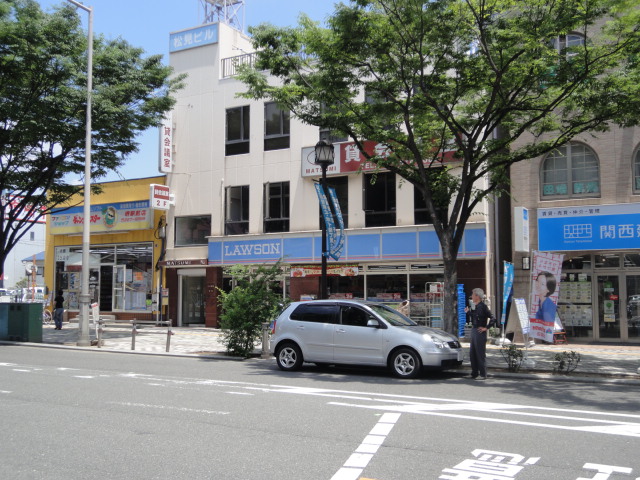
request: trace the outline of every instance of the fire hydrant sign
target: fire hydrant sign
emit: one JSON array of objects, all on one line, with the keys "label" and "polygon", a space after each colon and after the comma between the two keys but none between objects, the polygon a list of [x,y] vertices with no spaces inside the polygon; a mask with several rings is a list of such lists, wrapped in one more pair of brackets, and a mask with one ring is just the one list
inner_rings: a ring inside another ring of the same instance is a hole
[{"label": "fire hydrant sign", "polygon": [[168,210],[171,204],[171,199],[170,190],[168,186],[161,185],[155,184],[150,184],[150,202],[153,209]]}]

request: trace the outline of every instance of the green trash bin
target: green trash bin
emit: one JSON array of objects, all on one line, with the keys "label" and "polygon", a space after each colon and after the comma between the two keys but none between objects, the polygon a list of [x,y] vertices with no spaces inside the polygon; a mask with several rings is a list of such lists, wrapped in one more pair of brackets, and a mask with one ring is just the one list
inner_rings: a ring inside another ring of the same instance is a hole
[{"label": "green trash bin", "polygon": [[9,309],[10,303],[0,303],[0,340],[8,340],[8,327]]},{"label": "green trash bin", "polygon": [[8,336],[8,340],[41,343],[42,341],[42,318],[43,304],[39,303],[9,303]]}]

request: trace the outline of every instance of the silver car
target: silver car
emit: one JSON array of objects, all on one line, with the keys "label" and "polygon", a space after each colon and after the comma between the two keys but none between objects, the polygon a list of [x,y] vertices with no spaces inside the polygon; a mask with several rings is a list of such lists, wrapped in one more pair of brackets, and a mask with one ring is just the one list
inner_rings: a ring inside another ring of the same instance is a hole
[{"label": "silver car", "polygon": [[423,367],[442,369],[461,366],[463,356],[461,345],[456,337],[441,330],[418,325],[406,316],[383,304],[346,300],[317,300],[291,303],[278,317],[273,325],[269,351],[275,356],[280,369],[288,371],[299,369],[304,361],[322,365],[339,364],[382,366],[390,368],[393,374],[402,378],[413,378],[419,375]]}]

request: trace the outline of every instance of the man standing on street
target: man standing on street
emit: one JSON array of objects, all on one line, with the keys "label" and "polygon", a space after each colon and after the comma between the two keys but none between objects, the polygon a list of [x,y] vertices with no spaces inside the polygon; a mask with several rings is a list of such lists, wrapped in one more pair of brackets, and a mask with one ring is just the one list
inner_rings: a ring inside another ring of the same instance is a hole
[{"label": "man standing on street", "polygon": [[495,325],[496,319],[483,301],[484,295],[484,291],[479,288],[472,289],[472,301],[474,305],[472,308],[466,307],[465,312],[469,314],[472,326],[470,346],[471,378],[479,380],[486,380],[486,352],[487,330]]}]

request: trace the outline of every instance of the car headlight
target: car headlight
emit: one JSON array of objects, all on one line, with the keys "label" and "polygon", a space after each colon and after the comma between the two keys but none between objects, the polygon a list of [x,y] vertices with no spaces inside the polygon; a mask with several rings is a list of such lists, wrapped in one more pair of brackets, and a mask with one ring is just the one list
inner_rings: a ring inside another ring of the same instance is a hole
[{"label": "car headlight", "polygon": [[446,343],[442,341],[442,340],[435,336],[427,334],[425,334],[424,337],[427,341],[431,341],[437,348],[442,349],[445,347]]}]

